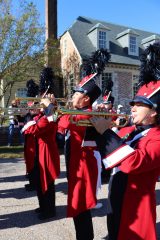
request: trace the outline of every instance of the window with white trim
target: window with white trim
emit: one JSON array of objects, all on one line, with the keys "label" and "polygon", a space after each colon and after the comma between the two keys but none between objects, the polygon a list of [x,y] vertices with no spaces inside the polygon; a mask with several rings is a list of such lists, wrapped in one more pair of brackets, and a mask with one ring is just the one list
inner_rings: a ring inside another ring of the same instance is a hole
[{"label": "window with white trim", "polygon": [[107,41],[106,36],[106,32],[104,31],[99,31],[98,42],[99,40],[99,49],[103,48],[106,49],[107,48],[106,39]]},{"label": "window with white trim", "polygon": [[105,90],[107,85],[107,81],[110,80],[114,81],[113,80],[113,74],[108,72],[109,73],[103,73],[102,76],[102,94]]},{"label": "window with white trim", "polygon": [[134,97],[136,94],[138,90],[139,79],[139,75],[133,75],[132,80],[133,85],[131,86],[133,86],[132,89],[132,96]]},{"label": "window with white trim", "polygon": [[129,53],[134,55],[137,54],[137,40],[135,36],[130,36],[129,39]]}]

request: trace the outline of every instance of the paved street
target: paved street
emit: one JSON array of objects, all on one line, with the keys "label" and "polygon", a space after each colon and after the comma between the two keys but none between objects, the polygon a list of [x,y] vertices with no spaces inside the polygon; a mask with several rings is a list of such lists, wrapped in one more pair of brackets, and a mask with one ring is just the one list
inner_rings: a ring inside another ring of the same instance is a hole
[{"label": "paved street", "polygon": [[[66,219],[66,203],[67,183],[65,175],[65,168],[64,157],[65,156],[61,155],[61,173],[60,177],[56,182],[56,194],[57,216],[49,221],[42,222],[38,220],[34,209],[38,207],[38,203],[37,198],[34,191],[30,192],[25,191],[24,186],[27,182],[28,183],[24,176],[25,174],[25,165],[23,159],[0,159],[0,239],[3,240],[68,240],[75,240],[75,233],[73,224],[72,219]],[[99,240],[107,234],[106,221],[106,204],[107,188],[107,184],[104,184],[99,194],[99,202],[103,203],[102,209],[92,210],[95,235],[95,240]],[[160,240],[160,183],[157,183],[156,187],[157,201],[157,227],[159,238]]]}]

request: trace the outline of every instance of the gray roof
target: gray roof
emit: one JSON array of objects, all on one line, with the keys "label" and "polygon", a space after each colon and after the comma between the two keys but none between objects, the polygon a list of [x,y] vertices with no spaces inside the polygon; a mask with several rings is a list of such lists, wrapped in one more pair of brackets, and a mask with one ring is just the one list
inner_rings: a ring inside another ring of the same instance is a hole
[{"label": "gray roof", "polygon": [[111,30],[109,28],[100,23],[99,23],[95,25],[89,30],[89,32],[88,33],[92,31],[97,28],[100,28],[106,30]]},{"label": "gray roof", "polygon": [[116,38],[117,39],[127,34],[130,34],[139,36],[139,34],[132,29],[128,29],[118,34]]},{"label": "gray roof", "polygon": [[135,65],[139,65],[139,57],[135,56],[128,55],[128,49],[122,47],[117,40],[117,36],[118,37],[122,34],[129,32],[136,34],[137,36],[139,47],[139,53],[141,53],[143,47],[141,44],[142,40],[150,37],[153,35],[160,35],[158,34],[145,31],[129,27],[102,21],[84,17],[79,16],[73,24],[68,30],[80,54],[82,58],[88,57],[89,56],[96,50],[88,36],[88,33],[97,26],[104,26],[102,27],[108,29],[107,34],[107,35],[109,39],[109,50],[111,54],[111,61],[109,62],[123,64]]}]

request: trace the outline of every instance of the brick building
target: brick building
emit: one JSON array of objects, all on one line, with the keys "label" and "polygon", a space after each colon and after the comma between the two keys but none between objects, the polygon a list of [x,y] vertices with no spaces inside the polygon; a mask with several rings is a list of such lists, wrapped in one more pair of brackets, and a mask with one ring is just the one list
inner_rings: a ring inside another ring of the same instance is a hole
[{"label": "brick building", "polygon": [[[88,58],[95,51],[100,48],[107,48],[111,54],[111,59],[108,65],[107,65],[103,74],[99,79],[98,83],[102,90],[105,89],[105,86],[108,79],[112,79],[114,83],[112,95],[115,97],[115,106],[117,106],[120,102],[123,106],[128,107],[128,102],[133,96],[137,88],[137,84],[139,75],[139,55],[141,52],[147,45],[160,40],[160,34],[148,32],[142,30],[136,29],[126,26],[120,26],[120,25],[79,16],[70,28],[64,32],[60,39],[61,61],[61,67],[63,75],[63,83],[61,78],[56,80],[56,91],[57,97],[61,97],[66,96],[70,96],[72,92],[73,86],[79,82],[80,78],[79,71],[80,73],[80,67],[84,59]],[[12,89],[10,100],[14,99],[15,92],[20,96],[25,96],[26,92],[26,82],[17,82]],[[8,91],[0,103],[0,106],[6,106],[7,100],[10,94]],[[32,78],[38,83],[39,73],[34,73],[35,77]],[[0,92],[4,84],[2,80]]]},{"label": "brick building", "polygon": [[112,95],[115,97],[115,107],[120,103],[128,109],[128,101],[133,97],[135,92],[137,89],[137,85],[139,74],[139,56],[141,52],[147,45],[160,40],[160,34],[148,32],[141,30],[132,28],[98,20],[88,18],[79,16],[70,28],[64,32],[60,39],[61,57],[61,66],[64,79],[65,93],[66,95],[70,95],[73,87],[80,79],[79,73],[79,69],[84,59],[89,57],[92,53],[101,48],[107,48],[111,54],[111,59],[98,83],[102,89],[105,89],[106,81],[111,78],[114,83]]}]

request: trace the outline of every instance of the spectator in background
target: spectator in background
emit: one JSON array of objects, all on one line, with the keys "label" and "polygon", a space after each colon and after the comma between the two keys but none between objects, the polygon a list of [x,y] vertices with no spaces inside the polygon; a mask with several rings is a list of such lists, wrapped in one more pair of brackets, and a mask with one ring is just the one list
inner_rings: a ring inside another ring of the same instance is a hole
[{"label": "spectator in background", "polygon": [[14,110],[17,110],[18,106],[17,107],[17,103],[14,99],[11,103],[11,107],[10,105],[9,108],[10,110],[8,111],[9,117],[9,121],[8,136],[8,146],[11,146],[13,143],[13,136],[15,132],[15,128],[18,128],[18,132],[19,140],[20,144],[23,145],[23,137],[21,133],[21,127],[19,125],[18,118],[21,116],[18,116],[14,115]]}]

